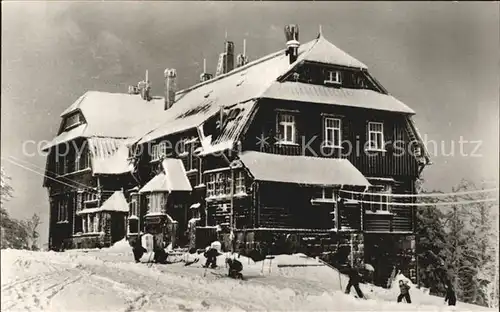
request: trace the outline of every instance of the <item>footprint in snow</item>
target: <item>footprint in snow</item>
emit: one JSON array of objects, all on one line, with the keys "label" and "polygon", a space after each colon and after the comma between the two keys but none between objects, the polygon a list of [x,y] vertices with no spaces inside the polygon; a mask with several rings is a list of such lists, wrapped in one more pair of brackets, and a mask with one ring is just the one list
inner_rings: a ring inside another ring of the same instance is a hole
[{"label": "footprint in snow", "polygon": [[183,311],[190,312],[195,311],[191,308],[187,308],[182,304],[178,304],[178,308]]}]

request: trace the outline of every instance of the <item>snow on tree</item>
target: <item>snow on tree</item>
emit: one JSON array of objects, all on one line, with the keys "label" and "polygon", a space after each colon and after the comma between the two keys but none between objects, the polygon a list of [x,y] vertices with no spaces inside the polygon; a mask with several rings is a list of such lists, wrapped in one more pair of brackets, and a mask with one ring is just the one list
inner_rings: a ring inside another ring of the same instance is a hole
[{"label": "snow on tree", "polygon": [[[493,248],[494,244],[492,240],[496,235],[492,226],[492,211],[491,204],[483,202],[452,205],[445,214],[445,225],[448,236],[447,257],[447,264],[453,286],[460,300],[485,306],[488,305],[486,291],[493,281],[494,265]],[[451,197],[451,201],[474,200],[490,198],[492,194],[484,193],[475,193],[475,194],[455,196]],[[454,188],[452,192],[473,191],[478,189],[471,181],[463,180]]]},{"label": "snow on tree", "polygon": [[0,183],[1,189],[0,187],[1,194],[0,201],[1,209],[3,209],[3,204],[12,197],[12,194],[13,190],[9,183],[11,179],[5,172],[3,167],[0,167],[1,168],[0,177]]},{"label": "snow on tree", "polygon": [[[446,256],[446,235],[442,221],[443,217],[443,213],[435,206],[419,206],[417,209],[416,229],[417,245],[417,254],[419,270],[418,271],[418,279],[419,283],[429,289],[432,294],[444,296],[445,292],[444,286],[445,282],[445,275],[444,260]],[[418,193],[427,193],[420,184]],[[423,202],[437,202],[437,199],[427,199]],[[432,191],[429,193],[437,193],[437,191]]]}]

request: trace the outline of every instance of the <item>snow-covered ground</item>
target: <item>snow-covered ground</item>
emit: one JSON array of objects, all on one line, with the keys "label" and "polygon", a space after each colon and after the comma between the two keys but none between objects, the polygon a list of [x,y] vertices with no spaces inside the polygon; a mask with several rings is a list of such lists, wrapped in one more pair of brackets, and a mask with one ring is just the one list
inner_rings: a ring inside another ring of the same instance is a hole
[{"label": "snow-covered ground", "polygon": [[[385,289],[362,285],[362,289],[369,300],[356,299],[353,295],[346,295],[342,292],[348,278],[325,266],[279,267],[284,264],[320,264],[316,260],[298,255],[281,255],[270,261],[256,263],[246,258],[239,258],[244,266],[245,281],[230,279],[224,276],[228,272],[224,264],[225,254],[218,258],[219,269],[202,269],[205,259],[198,255],[180,255],[169,260],[185,261],[200,257],[200,261],[187,267],[181,262],[165,265],[147,265],[150,254],[145,254],[139,263],[134,263],[129,244],[123,241],[110,248],[98,250],[67,251],[63,253],[1,250],[1,307],[3,311],[190,311],[319,311],[449,311],[442,298],[427,295],[412,286],[411,292],[413,304],[396,303],[397,289]],[[477,306],[459,303],[453,310],[460,311],[488,310]]]}]

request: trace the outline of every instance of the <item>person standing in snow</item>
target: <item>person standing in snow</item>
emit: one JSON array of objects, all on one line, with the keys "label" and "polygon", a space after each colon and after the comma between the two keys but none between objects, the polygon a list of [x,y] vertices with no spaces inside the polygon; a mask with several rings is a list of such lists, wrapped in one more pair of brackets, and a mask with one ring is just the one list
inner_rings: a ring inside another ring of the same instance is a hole
[{"label": "person standing in snow", "polygon": [[360,277],[359,273],[357,269],[353,268],[349,265],[348,266],[348,272],[349,280],[345,293],[349,295],[351,287],[355,287],[354,288],[359,298],[364,298],[364,296],[360,288],[359,287]]},{"label": "person standing in snow", "polygon": [[411,299],[409,293],[410,286],[405,282],[402,280],[400,280],[399,283],[400,293],[398,297],[397,296],[397,301],[398,303],[402,301],[403,297],[407,303],[411,303]]},{"label": "person standing in snow", "polygon": [[139,235],[134,243],[133,250],[134,258],[136,263],[139,263],[141,258],[146,251],[147,251],[142,245],[140,236]]},{"label": "person standing in snow", "polygon": [[451,306],[455,306],[456,304],[456,297],[455,292],[450,282],[447,282],[446,287],[446,291],[445,302],[448,302],[448,305]]}]

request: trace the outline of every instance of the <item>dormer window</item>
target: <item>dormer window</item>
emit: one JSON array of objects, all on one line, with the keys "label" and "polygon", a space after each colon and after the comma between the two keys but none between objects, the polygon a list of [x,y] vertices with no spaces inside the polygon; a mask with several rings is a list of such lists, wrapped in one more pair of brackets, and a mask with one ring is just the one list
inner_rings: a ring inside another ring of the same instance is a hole
[{"label": "dormer window", "polygon": [[77,112],[68,116],[67,116],[64,122],[64,130],[68,130],[77,126],[80,125],[83,121],[79,112]]},{"label": "dormer window", "polygon": [[342,79],[341,72],[337,70],[330,70],[326,72],[326,78],[324,82],[326,84],[330,84],[339,85],[342,83]]}]

